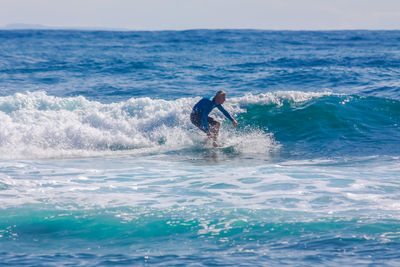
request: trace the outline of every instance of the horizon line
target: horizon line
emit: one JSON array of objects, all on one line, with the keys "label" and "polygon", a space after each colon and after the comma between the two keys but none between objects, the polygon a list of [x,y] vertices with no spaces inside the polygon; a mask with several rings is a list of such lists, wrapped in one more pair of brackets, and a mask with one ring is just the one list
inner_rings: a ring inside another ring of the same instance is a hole
[{"label": "horizon line", "polygon": [[120,28],[109,27],[103,26],[51,26],[39,24],[11,23],[13,24],[0,25],[0,30],[60,30],[95,31],[159,31],[183,31],[206,30],[243,30],[266,31],[400,31],[400,29],[380,28],[375,29],[361,28],[329,28],[325,29],[319,28],[312,29],[312,28],[297,29],[281,28],[283,29],[263,28],[252,28],[246,27],[242,28],[226,27],[204,28],[200,27],[188,28],[176,29],[172,28],[148,29],[142,29]]}]

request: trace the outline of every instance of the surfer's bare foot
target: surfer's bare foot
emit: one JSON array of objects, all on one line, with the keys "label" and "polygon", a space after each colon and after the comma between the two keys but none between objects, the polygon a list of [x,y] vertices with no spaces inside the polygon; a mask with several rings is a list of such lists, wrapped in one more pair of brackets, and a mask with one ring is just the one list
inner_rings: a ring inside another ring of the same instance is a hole
[{"label": "surfer's bare foot", "polygon": [[214,140],[213,145],[214,147],[218,147],[218,145]]}]

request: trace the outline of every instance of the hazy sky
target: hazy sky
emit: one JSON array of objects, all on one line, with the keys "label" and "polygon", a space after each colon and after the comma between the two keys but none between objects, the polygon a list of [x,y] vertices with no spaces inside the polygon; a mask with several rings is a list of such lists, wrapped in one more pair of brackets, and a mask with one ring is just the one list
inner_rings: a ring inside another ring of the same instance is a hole
[{"label": "hazy sky", "polygon": [[268,29],[400,29],[400,0],[144,0],[140,1],[136,0],[0,0],[0,26],[14,23],[39,24],[50,26],[75,27],[100,27],[145,30],[174,29],[215,28],[243,28]]}]

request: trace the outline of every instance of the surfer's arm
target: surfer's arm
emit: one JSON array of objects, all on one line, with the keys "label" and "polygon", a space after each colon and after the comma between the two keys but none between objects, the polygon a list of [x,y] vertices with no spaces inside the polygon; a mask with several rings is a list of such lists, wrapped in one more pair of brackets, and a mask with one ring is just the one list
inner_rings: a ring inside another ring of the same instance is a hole
[{"label": "surfer's arm", "polygon": [[231,121],[235,128],[236,127],[237,127],[238,124],[236,120],[232,118],[230,114],[224,109],[222,105],[217,105],[217,107],[225,116],[227,118],[230,120],[231,120]]},{"label": "surfer's arm", "polygon": [[222,105],[218,105],[216,106],[225,116],[225,117],[232,121],[234,120],[228,112],[224,109]]},{"label": "surfer's arm", "polygon": [[224,109],[222,105],[217,105],[217,107],[225,116],[227,119],[228,117],[229,121],[230,119],[236,128],[237,124],[236,120],[232,118],[230,114]]}]

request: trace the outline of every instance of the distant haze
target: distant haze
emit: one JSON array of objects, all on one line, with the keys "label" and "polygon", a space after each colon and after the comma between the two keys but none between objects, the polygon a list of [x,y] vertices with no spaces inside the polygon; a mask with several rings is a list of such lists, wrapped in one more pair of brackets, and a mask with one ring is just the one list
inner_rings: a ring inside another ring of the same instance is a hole
[{"label": "distant haze", "polygon": [[305,0],[301,1],[297,0],[148,0],[144,1],[132,0],[73,0],[65,1],[43,0],[0,0],[0,27],[15,28],[68,28],[154,30],[172,29],[176,30],[206,28],[210,29],[221,28],[241,29],[245,28],[260,29],[319,30],[328,29],[400,29],[400,0]]}]

